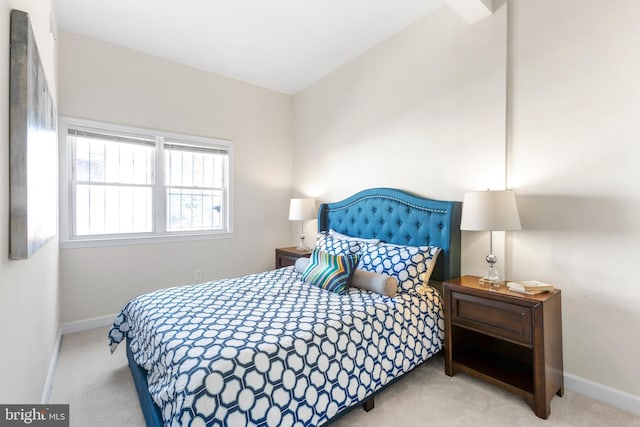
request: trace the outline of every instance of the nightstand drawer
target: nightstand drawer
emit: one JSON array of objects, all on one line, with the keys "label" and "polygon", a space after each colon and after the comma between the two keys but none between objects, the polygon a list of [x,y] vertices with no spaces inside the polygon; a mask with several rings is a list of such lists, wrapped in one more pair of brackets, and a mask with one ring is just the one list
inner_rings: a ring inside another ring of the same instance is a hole
[{"label": "nightstand drawer", "polygon": [[451,294],[451,323],[458,325],[465,326],[484,333],[530,346],[532,345],[532,312],[530,307],[507,303],[455,292]]}]

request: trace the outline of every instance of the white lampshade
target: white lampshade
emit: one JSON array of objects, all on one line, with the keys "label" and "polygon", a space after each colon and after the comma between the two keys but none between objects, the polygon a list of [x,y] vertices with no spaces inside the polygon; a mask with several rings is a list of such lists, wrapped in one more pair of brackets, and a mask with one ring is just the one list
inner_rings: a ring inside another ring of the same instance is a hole
[{"label": "white lampshade", "polygon": [[461,230],[478,231],[500,231],[521,230],[521,225],[515,195],[512,191],[479,191],[465,193],[462,211],[461,226]]},{"label": "white lampshade", "polygon": [[316,207],[314,199],[305,199],[295,198],[290,200],[289,220],[306,220],[315,219],[317,215]]}]

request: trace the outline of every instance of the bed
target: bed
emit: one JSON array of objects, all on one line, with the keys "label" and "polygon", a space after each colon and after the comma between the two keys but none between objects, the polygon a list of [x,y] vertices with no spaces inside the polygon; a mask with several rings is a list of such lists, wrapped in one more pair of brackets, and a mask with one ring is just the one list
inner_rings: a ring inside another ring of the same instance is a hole
[{"label": "bed", "polygon": [[[324,425],[359,404],[371,409],[375,394],[441,350],[443,345],[442,306],[437,284],[460,274],[460,203],[425,199],[399,190],[380,188],[364,190],[340,202],[321,204],[318,213],[318,232],[325,242],[351,250],[355,243],[358,267],[394,275],[397,268],[398,294],[391,296],[350,286],[338,294],[306,282],[310,274],[293,266],[253,275],[201,284],[165,289],[140,296],[129,302],[117,317],[109,333],[111,349],[126,340],[128,359],[147,425],[151,426],[248,425]],[[426,270],[415,268],[416,253],[404,251],[418,247],[438,248],[436,263],[425,262],[433,287],[422,283]],[[349,256],[336,254],[335,259],[345,259]]]}]

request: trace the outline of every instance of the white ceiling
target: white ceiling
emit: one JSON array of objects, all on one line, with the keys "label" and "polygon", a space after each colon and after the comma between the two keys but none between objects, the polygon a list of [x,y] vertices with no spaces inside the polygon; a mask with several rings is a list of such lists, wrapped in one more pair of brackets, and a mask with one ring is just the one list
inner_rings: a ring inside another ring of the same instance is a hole
[{"label": "white ceiling", "polygon": [[56,23],[59,31],[76,33],[99,39],[212,72],[290,94],[295,93],[372,47],[415,22],[443,4],[443,0],[53,0]]}]

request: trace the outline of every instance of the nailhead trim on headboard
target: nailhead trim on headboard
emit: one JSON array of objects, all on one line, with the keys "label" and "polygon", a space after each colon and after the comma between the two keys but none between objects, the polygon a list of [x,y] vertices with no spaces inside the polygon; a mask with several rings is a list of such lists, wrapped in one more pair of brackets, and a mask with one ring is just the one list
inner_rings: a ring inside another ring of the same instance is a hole
[{"label": "nailhead trim on headboard", "polygon": [[[448,210],[444,209],[439,209],[416,205],[396,197],[387,196],[383,195],[376,195],[374,196],[365,196],[357,200],[355,200],[344,206],[332,208],[332,210],[338,210],[348,208],[352,206],[360,203],[364,200],[373,199],[386,199],[393,200],[401,204],[417,209],[430,212],[433,212],[446,214]],[[429,200],[428,198],[423,200]]]}]

